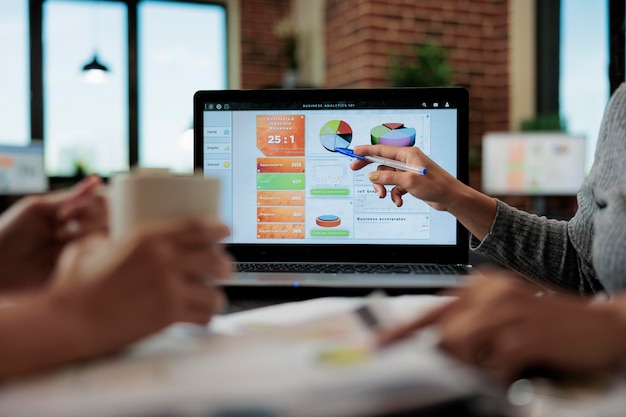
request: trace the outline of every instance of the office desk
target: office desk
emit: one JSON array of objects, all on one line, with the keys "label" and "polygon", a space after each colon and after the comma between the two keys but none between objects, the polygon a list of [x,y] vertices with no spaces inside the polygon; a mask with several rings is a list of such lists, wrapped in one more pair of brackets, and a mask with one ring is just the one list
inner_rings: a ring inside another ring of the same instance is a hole
[{"label": "office desk", "polygon": [[[442,415],[431,411],[442,404],[461,404],[454,416],[566,417],[625,415],[611,413],[616,404],[621,405],[626,388],[616,386],[614,391],[602,392],[613,402],[604,404],[600,394],[585,401],[586,410],[596,410],[591,414],[581,414],[580,400],[562,399],[545,389],[526,395],[527,403],[520,407],[510,407],[504,402],[506,392],[491,385],[483,374],[444,355],[433,347],[432,335],[424,333],[406,342],[381,351],[372,350],[372,333],[353,311],[369,300],[354,298],[326,298],[293,303],[289,303],[215,317],[209,329],[185,325],[176,325],[131,347],[118,356],[66,367],[44,375],[4,385],[0,390],[0,416],[97,417],[302,416],[363,417],[398,416],[409,410],[420,409],[411,415]],[[384,300],[390,320],[398,321],[406,320],[446,300],[435,296],[403,296]]]}]

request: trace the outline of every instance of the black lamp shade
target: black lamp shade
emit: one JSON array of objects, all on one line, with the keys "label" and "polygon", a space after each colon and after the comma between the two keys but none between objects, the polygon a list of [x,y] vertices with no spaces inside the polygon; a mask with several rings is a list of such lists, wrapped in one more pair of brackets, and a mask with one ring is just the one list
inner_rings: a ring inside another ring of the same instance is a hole
[{"label": "black lamp shade", "polygon": [[99,62],[98,59],[97,55],[94,55],[93,60],[87,64],[83,66],[82,70],[84,71],[97,70],[105,72],[108,72],[108,68],[104,65]]}]

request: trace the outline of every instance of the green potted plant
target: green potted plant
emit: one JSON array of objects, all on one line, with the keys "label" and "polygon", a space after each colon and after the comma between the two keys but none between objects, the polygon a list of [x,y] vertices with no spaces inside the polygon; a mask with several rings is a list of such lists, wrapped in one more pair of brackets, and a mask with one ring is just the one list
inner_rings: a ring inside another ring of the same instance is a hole
[{"label": "green potted plant", "polygon": [[452,71],[447,61],[447,54],[446,50],[434,42],[430,41],[423,45],[414,45],[412,49],[412,56],[408,56],[404,54],[397,53],[392,56],[388,74],[388,79],[391,86],[396,87],[405,87],[414,86],[423,87],[446,86],[451,84]]}]

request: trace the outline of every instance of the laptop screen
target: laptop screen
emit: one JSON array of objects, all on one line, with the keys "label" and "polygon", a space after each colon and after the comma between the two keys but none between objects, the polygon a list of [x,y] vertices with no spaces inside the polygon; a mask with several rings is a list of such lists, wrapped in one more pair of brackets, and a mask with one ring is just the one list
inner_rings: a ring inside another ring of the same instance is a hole
[{"label": "laptop screen", "polygon": [[45,173],[44,166],[44,151],[42,142],[33,142],[24,146],[0,145],[0,195],[10,195],[19,196],[34,193],[41,193],[48,190],[48,179]]},{"label": "laptop screen", "polygon": [[389,197],[380,199],[368,179],[368,174],[378,166],[374,163],[358,171],[352,171],[349,166],[353,159],[335,150],[365,144],[386,144],[417,147],[450,173],[463,181],[467,182],[467,91],[461,88],[405,89],[329,90],[199,91],[194,98],[195,164],[206,176],[220,177],[222,186],[221,218],[231,229],[231,235],[226,242],[233,248],[243,249],[238,258],[271,253],[278,257],[318,260],[344,259],[351,249],[370,259],[375,254],[405,253],[401,256],[413,260],[434,254],[467,253],[467,233],[463,233],[456,219],[447,213],[435,210],[416,198],[405,196],[403,207],[396,207]]}]

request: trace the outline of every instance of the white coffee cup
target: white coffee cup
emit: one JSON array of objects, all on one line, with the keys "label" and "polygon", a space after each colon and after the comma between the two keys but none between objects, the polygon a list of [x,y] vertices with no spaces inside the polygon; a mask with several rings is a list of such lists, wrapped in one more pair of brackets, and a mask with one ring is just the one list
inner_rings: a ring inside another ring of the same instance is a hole
[{"label": "white coffee cup", "polygon": [[138,228],[171,221],[194,217],[219,217],[219,207],[220,183],[219,178],[207,177],[198,174],[194,175],[179,175],[170,173],[168,169],[135,169],[129,172],[113,174],[110,179],[108,191],[110,231],[112,238],[116,239],[125,235]]}]

